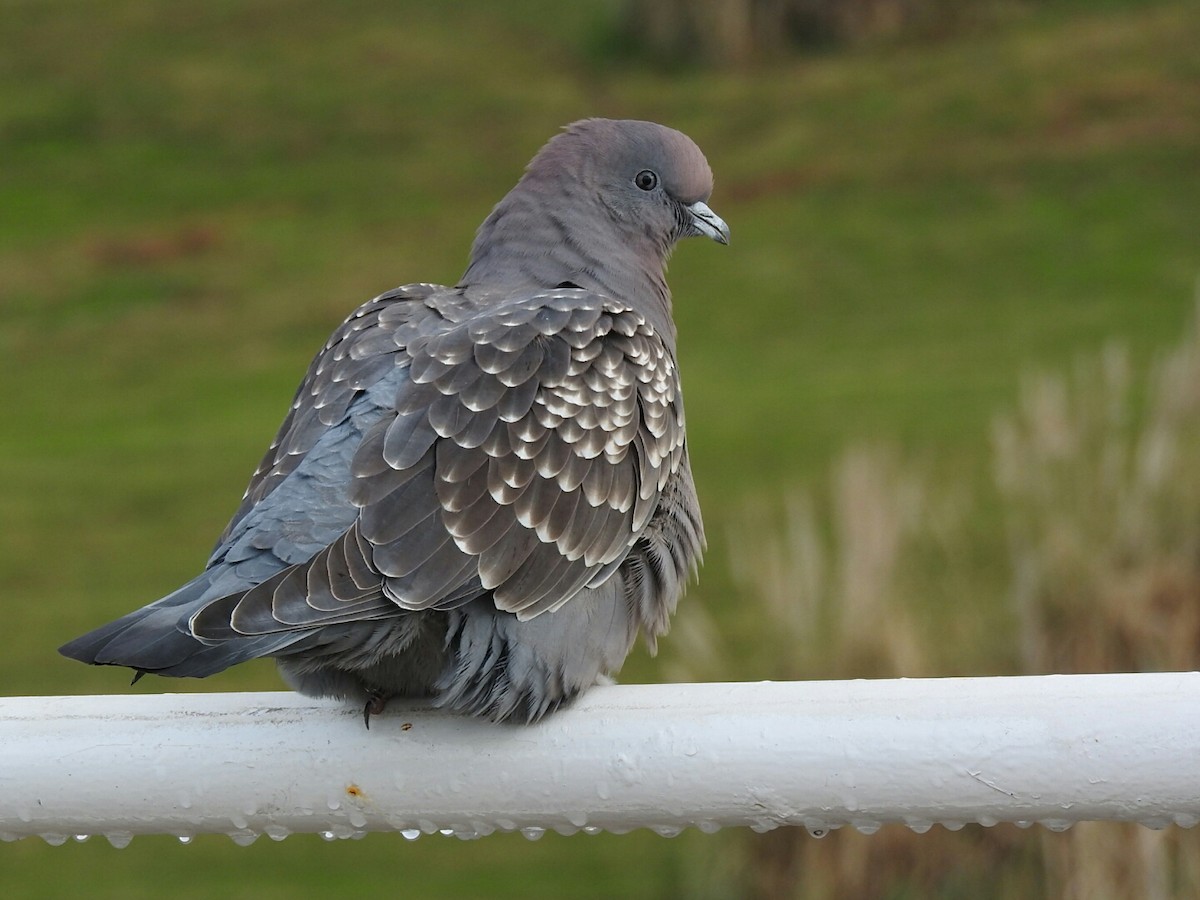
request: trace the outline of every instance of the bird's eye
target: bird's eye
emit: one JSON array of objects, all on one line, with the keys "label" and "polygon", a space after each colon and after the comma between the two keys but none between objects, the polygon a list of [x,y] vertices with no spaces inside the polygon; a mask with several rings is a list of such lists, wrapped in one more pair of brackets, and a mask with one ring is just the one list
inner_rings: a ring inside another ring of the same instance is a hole
[{"label": "bird's eye", "polygon": [[652,170],[641,170],[635,177],[634,181],[637,187],[644,191],[651,191],[658,185],[658,176]]}]

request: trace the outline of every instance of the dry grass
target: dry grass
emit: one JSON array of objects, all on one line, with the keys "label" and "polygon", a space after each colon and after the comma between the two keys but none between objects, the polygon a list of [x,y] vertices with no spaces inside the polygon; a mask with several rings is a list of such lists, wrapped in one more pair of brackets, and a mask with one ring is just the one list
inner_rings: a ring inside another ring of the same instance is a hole
[{"label": "dry grass", "polygon": [[1027,672],[1194,669],[1200,661],[1200,432],[1200,341],[1193,323],[1184,341],[1161,359],[1150,374],[1144,400],[1138,398],[1126,351],[1112,345],[1098,358],[1081,360],[1069,376],[1042,376],[1023,385],[1017,412],[998,419],[994,430],[996,482],[1005,503],[1014,578],[1014,600],[1021,625],[1021,655]]},{"label": "dry grass", "polygon": [[728,676],[785,679],[919,674],[923,667],[915,625],[897,590],[906,544],[927,518],[926,490],[919,477],[903,471],[893,454],[878,448],[861,448],[847,453],[836,466],[830,496],[821,503],[811,493],[797,492],[786,498],[783,513],[758,503],[728,535],[732,573],[740,593],[751,599],[766,624],[748,674],[745,660],[732,661],[720,645],[714,622],[698,607],[681,617],[676,638],[675,673],[682,679],[725,672]]},{"label": "dry grass", "polygon": [[[1116,345],[1078,362],[1068,374],[1030,377],[1022,384],[1015,411],[997,417],[994,428],[994,485],[1008,535],[1017,660],[1026,673],[1200,669],[1200,327],[1193,321],[1182,341],[1159,359],[1145,378],[1136,377],[1125,349]],[[677,677],[790,679],[937,675],[940,635],[970,631],[968,624],[922,620],[923,591],[939,578],[969,584],[969,553],[945,552],[963,516],[962,491],[875,447],[849,450],[833,467],[826,492],[795,491],[774,508],[758,503],[728,540],[741,602],[759,611],[762,637],[748,666],[723,648],[714,623],[694,604],[682,614],[675,643]],[[765,898],[934,896],[1108,898],[1182,898],[1200,895],[1200,833],[1175,829],[1159,831],[1117,823],[1085,823],[1064,834],[1001,827],[919,835],[895,826],[870,837],[845,829],[818,843],[799,828],[746,837],[732,875],[747,895]],[[977,612],[960,603],[949,613],[966,619]],[[949,565],[944,572],[919,571],[932,560]]]},{"label": "dry grass", "polygon": [[[1114,344],[1096,358],[1081,360],[1068,376],[1043,376],[1023,384],[1017,412],[997,419],[995,430],[996,479],[1006,510],[1023,665],[1028,672],[1194,670],[1200,664],[1200,316],[1179,343],[1151,371],[1142,401],[1125,350]],[[1047,878],[1056,895],[1068,898],[1119,897],[1162,898],[1200,895],[1200,836],[1193,831],[1152,832],[1136,826],[1090,822],[1043,849]]]}]

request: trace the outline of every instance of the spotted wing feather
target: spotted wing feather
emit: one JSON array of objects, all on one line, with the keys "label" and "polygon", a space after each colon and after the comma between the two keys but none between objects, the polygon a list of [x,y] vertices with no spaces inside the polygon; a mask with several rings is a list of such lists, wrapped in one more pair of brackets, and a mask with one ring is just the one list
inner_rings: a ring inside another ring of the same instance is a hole
[{"label": "spotted wing feather", "polygon": [[661,495],[685,463],[683,412],[675,363],[665,343],[643,316],[618,301],[574,287],[512,295],[466,297],[460,292],[417,285],[369,303],[343,324],[314,362],[282,429],[252,480],[236,521],[289,475],[319,433],[353,413],[356,398],[386,373],[403,368],[392,403],[367,428],[350,464],[349,500],[360,509],[352,528],[309,561],[285,570],[252,590],[211,604],[191,618],[191,631],[205,640],[306,628],[426,609],[447,609],[489,592],[497,608],[526,619],[560,606],[611,576],[648,527]]}]

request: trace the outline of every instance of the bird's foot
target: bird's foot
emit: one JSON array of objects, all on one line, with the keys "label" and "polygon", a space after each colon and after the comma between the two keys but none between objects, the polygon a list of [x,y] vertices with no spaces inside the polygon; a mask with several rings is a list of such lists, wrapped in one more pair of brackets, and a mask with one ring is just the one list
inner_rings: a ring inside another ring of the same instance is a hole
[{"label": "bird's foot", "polygon": [[382,713],[386,706],[388,700],[388,696],[378,693],[371,693],[364,707],[363,714],[365,727],[369,730],[370,726],[370,716]]}]

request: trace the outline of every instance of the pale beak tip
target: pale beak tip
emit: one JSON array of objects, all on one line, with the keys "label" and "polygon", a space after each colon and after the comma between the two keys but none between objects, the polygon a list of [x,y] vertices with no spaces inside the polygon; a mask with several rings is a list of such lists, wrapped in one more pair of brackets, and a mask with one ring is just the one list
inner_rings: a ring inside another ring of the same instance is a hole
[{"label": "pale beak tip", "polygon": [[703,202],[699,201],[688,206],[691,217],[695,235],[703,235],[722,245],[728,245],[730,241],[730,229],[725,221]]}]

